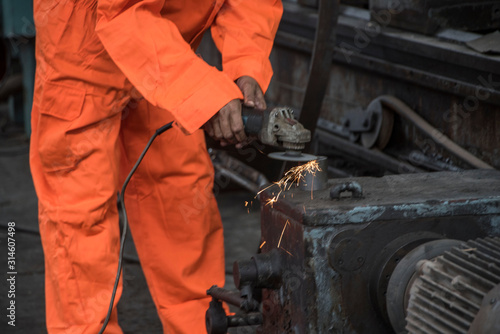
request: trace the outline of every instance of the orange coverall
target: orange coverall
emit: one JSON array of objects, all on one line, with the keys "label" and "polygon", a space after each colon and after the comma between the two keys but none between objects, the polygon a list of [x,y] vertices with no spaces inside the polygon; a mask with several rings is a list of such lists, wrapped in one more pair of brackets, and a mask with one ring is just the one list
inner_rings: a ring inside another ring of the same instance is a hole
[{"label": "orange coverall", "polygon": [[[224,263],[222,227],[216,203],[212,193],[213,171],[200,127],[230,100],[242,98],[242,94],[233,81],[242,76],[252,76],[265,92],[273,73],[268,59],[282,11],[280,0],[143,0],[34,0],[34,14],[37,33],[36,58],[37,62],[30,158],[31,170],[39,200],[39,223],[45,257],[46,319],[49,333],[97,333],[105,318],[117,268],[119,244],[119,229],[116,196],[120,186],[155,129],[175,119],[177,126],[157,138],[130,183],[125,196],[131,230],[144,272],[165,333],[204,333],[204,314],[208,306],[206,291],[212,284],[224,285]],[[223,55],[223,72],[211,67],[194,53],[204,31],[210,27],[217,46]],[[115,309],[105,333],[121,333]],[[121,293],[121,285],[115,300],[115,307]]]}]

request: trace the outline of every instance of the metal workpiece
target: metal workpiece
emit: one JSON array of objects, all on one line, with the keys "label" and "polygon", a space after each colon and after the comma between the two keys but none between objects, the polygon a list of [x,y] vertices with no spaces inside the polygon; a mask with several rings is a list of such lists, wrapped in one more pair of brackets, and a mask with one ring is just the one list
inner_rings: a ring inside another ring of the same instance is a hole
[{"label": "metal workpiece", "polygon": [[[473,210],[479,215],[499,213],[500,172],[493,170],[470,170],[459,172],[445,172],[391,175],[380,177],[357,177],[329,180],[327,189],[315,191],[312,197],[310,192],[306,192],[294,187],[282,193],[278,202],[273,204],[273,209],[279,211],[300,221],[306,226],[325,226],[351,224],[361,224],[384,220],[405,220],[468,214]],[[331,200],[331,189],[349,182],[356,182],[361,186],[363,194],[362,198],[343,196],[337,201]],[[261,202],[265,204],[268,199],[274,197],[272,187],[261,195]]]},{"label": "metal workpiece", "polygon": [[314,191],[326,189],[328,180],[328,160],[326,156],[321,156],[314,159],[318,165],[318,170],[308,171],[307,170],[302,173],[303,180],[299,185],[299,189],[307,191]]},{"label": "metal workpiece", "polygon": [[[294,188],[281,194],[279,199],[271,205],[266,205],[266,200],[273,197],[272,190],[268,189],[261,194],[262,210],[261,216],[262,254],[281,250],[281,283],[277,287],[263,289],[262,309],[263,315],[262,333],[368,333],[381,334],[397,332],[393,327],[388,313],[395,314],[394,308],[388,306],[408,299],[405,286],[394,287],[397,281],[408,282],[408,274],[399,270],[405,266],[397,266],[415,249],[424,254],[434,256],[427,243],[437,241],[446,245],[448,239],[465,240],[500,234],[500,171],[475,170],[462,172],[442,172],[427,174],[392,175],[379,178],[364,177],[328,180],[327,189],[309,192]],[[331,189],[337,186],[342,187],[349,182],[356,182],[361,186],[363,196],[358,198],[344,194],[334,200],[330,198]]]}]

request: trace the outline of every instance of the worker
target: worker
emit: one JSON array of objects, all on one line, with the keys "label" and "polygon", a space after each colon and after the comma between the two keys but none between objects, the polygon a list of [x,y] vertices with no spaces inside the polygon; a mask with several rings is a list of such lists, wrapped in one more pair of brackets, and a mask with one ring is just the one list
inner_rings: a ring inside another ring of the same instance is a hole
[{"label": "worker", "polygon": [[[155,141],[129,184],[125,197],[131,231],[142,267],[165,333],[205,333],[204,316],[209,302],[205,291],[213,284],[224,285],[224,259],[222,225],[213,193],[213,169],[205,145],[203,127],[216,139],[226,143],[243,144],[246,140],[241,117],[241,101],[252,107],[265,108],[264,95],[272,75],[269,56],[282,11],[281,1],[275,0],[172,0],[34,0],[34,15],[37,34],[36,47],[37,67],[33,108],[30,165],[39,203],[39,223],[45,259],[46,324],[49,333],[98,333],[106,316],[117,269],[119,245],[119,227],[116,195],[123,181],[156,129],[173,120],[176,125]],[[208,27],[222,56],[223,71],[207,65],[194,51]],[[118,323],[116,307],[122,288],[120,284],[106,333],[122,333]]]}]

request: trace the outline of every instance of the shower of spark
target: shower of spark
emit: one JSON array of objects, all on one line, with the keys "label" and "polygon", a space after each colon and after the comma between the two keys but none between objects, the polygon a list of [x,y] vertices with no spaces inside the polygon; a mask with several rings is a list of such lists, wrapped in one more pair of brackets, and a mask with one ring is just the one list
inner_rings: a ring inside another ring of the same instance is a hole
[{"label": "shower of spark", "polygon": [[276,203],[280,196],[283,191],[290,189],[292,185],[296,184],[298,186],[301,181],[305,181],[304,176],[307,172],[315,176],[316,172],[321,170],[316,159],[299,166],[293,167],[285,173],[284,177],[280,180],[263,189],[256,194],[258,195],[269,188],[274,186],[278,186],[280,190],[276,196],[273,192],[273,198],[267,200],[266,205],[271,205],[271,208],[275,202]]}]

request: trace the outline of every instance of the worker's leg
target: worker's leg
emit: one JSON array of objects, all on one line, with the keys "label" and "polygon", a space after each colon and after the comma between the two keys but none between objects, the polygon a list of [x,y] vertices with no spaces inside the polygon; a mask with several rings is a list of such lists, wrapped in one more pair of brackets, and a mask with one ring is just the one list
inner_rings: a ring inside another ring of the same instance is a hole
[{"label": "worker's leg", "polygon": [[[210,300],[206,295],[206,290],[214,284],[224,286],[224,258],[222,226],[217,206],[212,192],[213,182],[213,171],[210,159],[206,149],[203,132],[201,130],[187,137],[175,126],[156,139],[133,178],[125,196],[131,231],[146,278],[164,328],[164,333],[177,334],[206,333],[204,316]],[[122,123],[121,141],[123,146],[122,158],[125,158],[123,174],[126,175],[155,130],[170,120],[167,112],[150,105],[143,99],[128,115]]]},{"label": "worker's leg", "polygon": [[[107,95],[98,94],[90,87],[76,89],[77,84],[64,85],[37,81],[37,86],[32,114],[32,129],[30,161],[33,178],[39,201],[39,222],[45,259],[45,288],[47,329],[49,333],[98,333],[106,315],[117,268],[119,244],[119,230],[116,197],[118,183],[119,157],[118,137],[122,110],[128,98],[119,98],[115,93],[107,91]],[[105,333],[121,333],[115,311]],[[116,305],[121,293],[121,286],[117,291]]]}]

